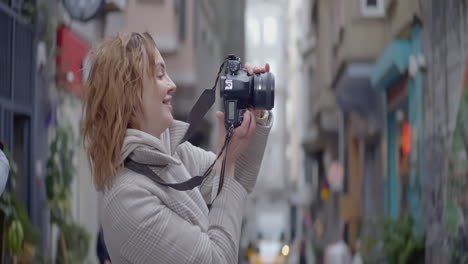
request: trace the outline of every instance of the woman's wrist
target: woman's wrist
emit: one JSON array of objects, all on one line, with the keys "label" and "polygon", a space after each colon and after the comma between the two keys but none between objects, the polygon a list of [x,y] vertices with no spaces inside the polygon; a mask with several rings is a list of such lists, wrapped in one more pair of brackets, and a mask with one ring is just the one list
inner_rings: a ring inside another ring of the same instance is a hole
[{"label": "woman's wrist", "polygon": [[[224,170],[224,175],[228,177],[234,176],[235,164],[235,163],[228,161],[226,161],[226,164]],[[217,162],[216,167],[216,171],[218,175],[220,175],[222,170],[222,159],[221,159]]]}]

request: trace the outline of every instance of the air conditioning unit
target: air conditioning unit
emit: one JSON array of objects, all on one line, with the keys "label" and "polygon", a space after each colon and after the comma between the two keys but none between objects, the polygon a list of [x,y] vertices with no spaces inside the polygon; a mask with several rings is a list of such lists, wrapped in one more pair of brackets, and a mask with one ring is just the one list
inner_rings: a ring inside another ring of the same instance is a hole
[{"label": "air conditioning unit", "polygon": [[127,4],[127,0],[106,0],[105,3],[105,9],[107,12],[118,11],[122,11],[126,8]]},{"label": "air conditioning unit", "polygon": [[377,18],[386,16],[385,15],[385,0],[360,0],[361,4],[361,12],[364,17],[372,17]]}]

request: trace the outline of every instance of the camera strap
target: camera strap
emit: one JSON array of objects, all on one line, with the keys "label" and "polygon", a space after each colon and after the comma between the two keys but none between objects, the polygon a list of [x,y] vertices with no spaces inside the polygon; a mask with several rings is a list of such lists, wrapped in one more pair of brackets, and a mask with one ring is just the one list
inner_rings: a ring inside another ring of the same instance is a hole
[{"label": "camera strap", "polygon": [[[172,188],[179,191],[184,191],[191,190],[198,186],[200,186],[212,171],[216,163],[226,150],[226,154],[223,158],[217,195],[219,195],[220,192],[224,183],[227,149],[229,143],[232,137],[234,130],[234,126],[231,126],[227,131],[224,143],[216,158],[202,176],[195,176],[186,181],[178,183],[167,183],[148,166],[147,165],[138,163],[128,158],[124,163],[125,167],[137,173],[144,175],[160,185]],[[220,67],[214,84],[211,89],[205,89],[191,110],[188,119],[189,127],[180,143],[180,144],[186,141],[192,137],[203,118],[216,101],[216,88],[222,71],[227,61],[233,58],[233,55],[229,55],[224,60]]]},{"label": "camera strap", "polygon": [[189,114],[187,122],[189,125],[189,127],[181,142],[181,143],[186,141],[190,139],[196,131],[203,118],[209,110],[214,104],[216,99],[216,87],[218,83],[221,73],[225,65],[228,60],[232,59],[232,55],[228,55],[223,61],[218,71],[216,79],[212,88],[210,89],[205,89],[195,104],[192,108]]},{"label": "camera strap", "polygon": [[190,190],[197,186],[201,185],[203,181],[204,177],[202,176],[197,176],[193,177],[186,181],[179,183],[167,183],[148,166],[145,164],[141,164],[130,159],[126,159],[124,163],[125,167],[137,173],[144,175],[152,180],[157,184],[169,187],[179,191],[183,191]]}]

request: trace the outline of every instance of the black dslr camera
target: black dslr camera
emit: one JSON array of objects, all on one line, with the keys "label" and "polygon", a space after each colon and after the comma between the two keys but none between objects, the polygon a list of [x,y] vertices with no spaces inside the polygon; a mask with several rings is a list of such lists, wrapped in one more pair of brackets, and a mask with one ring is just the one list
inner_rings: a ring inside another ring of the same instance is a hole
[{"label": "black dslr camera", "polygon": [[233,55],[230,55],[225,68],[224,75],[221,76],[220,89],[220,96],[224,99],[225,117],[225,125],[227,128],[231,126],[237,127],[241,125],[245,111],[250,107],[254,107],[256,109],[271,110],[274,106],[275,82],[274,75],[269,72],[251,75],[250,77],[244,68],[241,68],[241,62],[239,58]]}]

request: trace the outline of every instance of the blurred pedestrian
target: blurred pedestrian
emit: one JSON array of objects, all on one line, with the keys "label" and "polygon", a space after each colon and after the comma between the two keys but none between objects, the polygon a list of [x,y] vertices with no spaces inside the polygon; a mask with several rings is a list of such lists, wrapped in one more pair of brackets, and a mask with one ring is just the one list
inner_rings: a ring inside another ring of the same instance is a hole
[{"label": "blurred pedestrian", "polygon": [[341,240],[329,245],[326,250],[325,253],[325,264],[351,264],[352,258],[349,247],[348,246],[345,241]]},{"label": "blurred pedestrian", "polygon": [[3,151],[4,147],[3,143],[0,142],[0,195],[2,194],[5,189],[9,174],[10,166],[9,167],[9,162]]},{"label": "blurred pedestrian", "polygon": [[97,256],[99,260],[100,264],[111,264],[111,263],[110,257],[106,246],[105,244],[103,231],[101,226],[98,233],[98,234],[96,250]]},{"label": "blurred pedestrian", "polygon": [[[103,194],[102,218],[105,242],[113,263],[237,263],[243,207],[246,197],[254,188],[272,122],[271,114],[266,111],[246,111],[242,124],[235,131],[227,152],[227,158],[224,166],[219,162],[199,187],[188,191],[180,191],[164,186],[160,182],[177,183],[186,181],[196,175],[203,175],[216,159],[216,155],[181,141],[189,125],[173,119],[171,102],[176,87],[167,72],[165,63],[150,34],[125,33],[107,39],[94,48],[91,54],[90,72],[85,88],[84,135],[87,152],[91,161],[95,185]],[[219,111],[216,115],[219,121],[218,150],[223,146],[225,135],[224,114]],[[222,166],[226,175],[222,191],[216,196],[218,188],[218,176]],[[254,68],[246,65],[249,74],[269,71],[269,66]],[[142,169],[141,174],[129,169],[129,162]],[[206,204],[211,204],[210,210]]]},{"label": "blurred pedestrian", "polygon": [[356,244],[356,249],[354,254],[352,258],[352,264],[363,264],[363,260],[361,254],[361,249],[360,251],[361,243],[359,239],[358,239],[355,244]]},{"label": "blurred pedestrian", "polygon": [[307,263],[306,258],[306,244],[305,239],[302,239],[300,243],[299,258],[299,263],[301,264],[305,264]]}]

